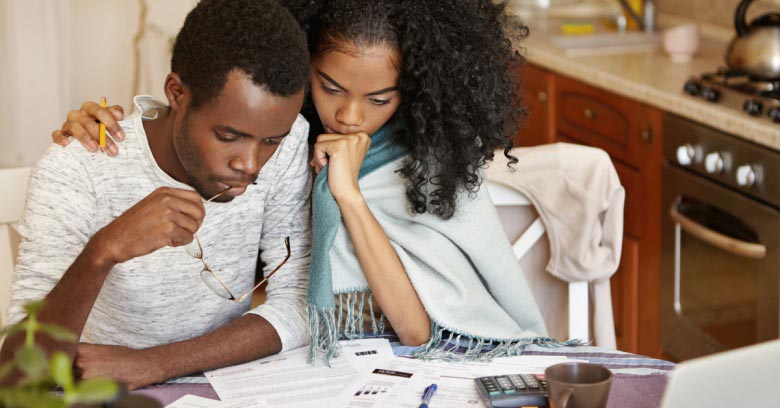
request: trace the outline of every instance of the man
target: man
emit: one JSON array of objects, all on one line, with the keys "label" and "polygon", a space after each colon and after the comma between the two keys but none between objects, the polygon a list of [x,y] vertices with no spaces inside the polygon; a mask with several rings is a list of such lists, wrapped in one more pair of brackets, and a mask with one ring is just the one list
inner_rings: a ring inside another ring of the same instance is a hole
[{"label": "man", "polygon": [[[126,137],[119,157],[89,153],[77,144],[50,148],[33,172],[27,206],[20,228],[23,237],[12,289],[11,323],[24,319],[23,304],[46,297],[39,320],[64,326],[81,335],[79,345],[59,343],[40,335],[39,340],[46,349],[62,349],[77,357],[75,363],[85,377],[106,375],[126,383],[132,389],[189,373],[240,363],[306,344],[305,298],[310,248],[309,206],[310,173],[307,164],[307,123],[299,116],[308,74],[308,55],[305,36],[291,15],[273,0],[204,0],[188,16],[173,48],[172,69],[164,84],[168,107],[148,97],[135,97],[136,112],[121,124]],[[249,299],[237,304],[223,297],[239,297],[253,288],[259,255],[266,275],[287,258],[286,236],[290,243],[290,258],[268,282],[266,303],[249,311]],[[2,360],[7,362],[24,337],[9,337],[2,350]]]}]

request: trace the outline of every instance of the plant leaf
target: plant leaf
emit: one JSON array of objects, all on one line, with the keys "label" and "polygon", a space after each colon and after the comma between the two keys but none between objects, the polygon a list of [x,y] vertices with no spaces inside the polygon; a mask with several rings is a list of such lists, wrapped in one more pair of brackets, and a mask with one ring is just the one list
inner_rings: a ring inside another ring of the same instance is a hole
[{"label": "plant leaf", "polygon": [[39,330],[44,333],[48,335],[55,340],[62,341],[73,342],[77,342],[77,336],[68,329],[64,327],[56,325],[50,324],[43,324],[43,323],[39,325]]},{"label": "plant leaf", "polygon": [[41,375],[47,367],[47,362],[45,354],[39,347],[35,346],[31,347],[24,347],[16,351],[15,358],[16,366],[29,377],[37,377]]},{"label": "plant leaf", "polygon": [[13,361],[9,361],[1,366],[0,367],[0,382],[12,372],[14,368],[14,363]]},{"label": "plant leaf", "polygon": [[117,383],[108,378],[100,377],[87,379],[77,384],[72,399],[73,402],[91,403],[97,403],[107,401],[115,398],[119,391],[119,387]]},{"label": "plant leaf", "polygon": [[0,391],[0,405],[6,407],[24,407],[57,408],[66,408],[65,401],[56,395],[51,393],[47,390],[40,390],[17,388],[8,388]]},{"label": "plant leaf", "polygon": [[50,366],[50,371],[54,381],[60,385],[66,392],[74,387],[73,386],[72,361],[66,353],[59,351],[52,354]]},{"label": "plant leaf", "polygon": [[26,312],[28,316],[31,315],[37,315],[40,310],[43,306],[44,304],[43,300],[40,301],[30,302],[24,305],[23,307]]}]

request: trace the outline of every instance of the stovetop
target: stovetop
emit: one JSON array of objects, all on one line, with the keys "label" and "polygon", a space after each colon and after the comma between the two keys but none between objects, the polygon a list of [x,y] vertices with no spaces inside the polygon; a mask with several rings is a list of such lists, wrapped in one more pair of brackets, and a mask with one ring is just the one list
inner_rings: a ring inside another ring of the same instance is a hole
[{"label": "stovetop", "polygon": [[780,81],[769,81],[752,78],[744,74],[723,68],[714,72],[702,74],[698,77],[689,79],[684,86],[684,92],[692,96],[701,98],[709,102],[744,111],[748,115],[780,124]]}]

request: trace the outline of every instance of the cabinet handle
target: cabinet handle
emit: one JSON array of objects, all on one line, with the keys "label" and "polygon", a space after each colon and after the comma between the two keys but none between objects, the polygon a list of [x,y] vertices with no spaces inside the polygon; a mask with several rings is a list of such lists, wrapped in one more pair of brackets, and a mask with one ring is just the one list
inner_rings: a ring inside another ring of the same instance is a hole
[{"label": "cabinet handle", "polygon": [[649,144],[652,144],[653,138],[653,133],[651,128],[647,128],[649,129],[646,129],[641,132],[641,136],[642,140]]},{"label": "cabinet handle", "polygon": [[596,112],[589,108],[585,108],[583,112],[584,117],[591,120],[595,118],[596,118],[597,115]]},{"label": "cabinet handle", "polygon": [[548,100],[548,96],[547,92],[543,91],[540,91],[537,96],[538,100],[542,102],[546,102]]}]

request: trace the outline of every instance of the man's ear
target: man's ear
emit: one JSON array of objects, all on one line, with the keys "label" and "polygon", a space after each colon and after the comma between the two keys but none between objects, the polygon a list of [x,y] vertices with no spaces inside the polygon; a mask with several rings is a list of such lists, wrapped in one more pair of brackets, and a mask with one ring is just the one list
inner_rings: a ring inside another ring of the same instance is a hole
[{"label": "man's ear", "polygon": [[172,72],[167,75],[164,86],[164,90],[171,110],[176,111],[180,111],[186,104],[189,92],[178,74]]}]

